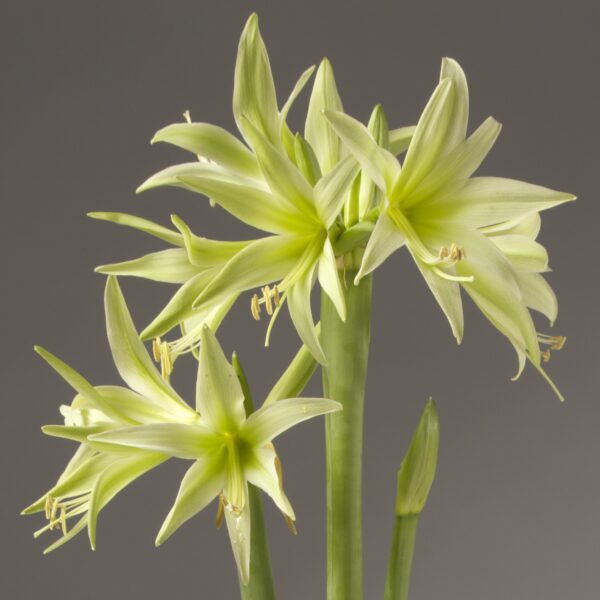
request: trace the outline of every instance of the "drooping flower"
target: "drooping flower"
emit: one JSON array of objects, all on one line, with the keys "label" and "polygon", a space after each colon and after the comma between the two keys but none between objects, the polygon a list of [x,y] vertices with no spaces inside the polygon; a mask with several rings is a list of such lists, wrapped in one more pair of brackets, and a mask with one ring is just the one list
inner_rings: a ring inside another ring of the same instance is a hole
[{"label": "drooping flower", "polygon": [[196,409],[201,417],[197,423],[165,423],[147,424],[116,429],[89,436],[91,441],[165,455],[195,460],[183,479],[175,502],[157,536],[156,544],[160,545],[184,523],[218,497],[220,514],[224,516],[231,539],[233,551],[242,581],[248,584],[250,560],[250,511],[248,501],[248,483],[255,485],[267,493],[290,522],[295,520],[293,509],[283,490],[278,459],[271,440],[292,426],[313,417],[338,410],[342,407],[336,401],[317,398],[297,398],[280,400],[263,406],[247,417],[244,405],[244,394],[237,376],[210,329],[204,325],[201,332],[201,345],[196,391]]},{"label": "drooping flower", "polygon": [[515,263],[533,253],[539,258],[542,248],[533,240],[493,237],[493,229],[573,199],[572,195],[511,179],[472,176],[491,148],[500,131],[500,124],[490,117],[470,136],[466,137],[468,114],[468,90],[465,76],[459,64],[449,58],[442,61],[441,78],[418,123],[402,165],[391,153],[380,147],[362,124],[341,112],[328,111],[327,117],[348,148],[385,196],[374,230],[367,245],[357,281],[372,271],[397,249],[406,246],[449,321],[458,342],[463,336],[463,316],[460,288],[465,290],[495,327],[509,339],[518,354],[520,375],[527,358],[541,371],[539,340],[528,307],[540,310],[540,302],[530,298],[533,291],[524,288],[529,284],[544,288],[544,295],[550,296],[537,271],[534,276],[521,275]]}]

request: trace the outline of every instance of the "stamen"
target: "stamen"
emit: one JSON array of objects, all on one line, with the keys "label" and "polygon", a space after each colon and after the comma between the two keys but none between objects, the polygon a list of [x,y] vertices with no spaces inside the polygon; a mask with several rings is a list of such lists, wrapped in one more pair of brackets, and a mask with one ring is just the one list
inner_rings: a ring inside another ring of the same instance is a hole
[{"label": "stamen", "polygon": [[297,535],[297,529],[295,525],[295,521],[288,516],[289,515],[284,514],[284,519],[289,530],[290,530],[292,534]]},{"label": "stamen", "polygon": [[273,315],[275,309],[281,305],[281,297],[277,285],[273,285],[272,289],[268,285],[262,288],[261,287],[262,298],[258,294],[254,294],[251,301],[251,311],[252,315],[255,320],[260,320],[261,314],[260,304],[265,304],[266,311],[269,316]]},{"label": "stamen", "polygon": [[173,361],[170,352],[169,342],[165,341],[161,341],[160,337],[156,337],[153,341],[152,345],[153,357],[156,362],[160,362],[161,368],[161,376],[167,381],[168,381],[173,370]]},{"label": "stamen", "polygon": [[463,246],[459,246],[453,242],[449,248],[445,246],[440,247],[438,254],[438,258],[440,262],[445,262],[453,264],[466,258],[466,251]]},{"label": "stamen", "polygon": [[538,343],[543,344],[550,346],[547,349],[541,352],[541,357],[544,362],[548,362],[550,360],[552,351],[557,351],[561,350],[564,346],[566,342],[566,336],[551,336],[544,334],[537,333]]}]

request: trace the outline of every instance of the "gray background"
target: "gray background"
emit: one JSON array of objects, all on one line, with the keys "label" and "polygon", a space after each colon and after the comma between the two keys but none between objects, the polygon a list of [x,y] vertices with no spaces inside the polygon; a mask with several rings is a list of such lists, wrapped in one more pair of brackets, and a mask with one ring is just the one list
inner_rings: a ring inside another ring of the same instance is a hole
[{"label": "gray background", "polygon": [[[490,113],[504,123],[503,134],[480,172],[523,179],[575,193],[580,201],[545,214],[542,233],[554,271],[548,277],[559,295],[561,312],[556,329],[570,339],[548,368],[568,399],[562,406],[532,368],[511,384],[516,361],[510,345],[466,302],[466,337],[457,349],[444,318],[407,255],[400,252],[376,274],[372,350],[369,374],[365,456],[365,583],[368,598],[381,598],[391,529],[396,470],[427,395],[438,400],[443,435],[438,476],[420,526],[412,599],[596,599],[600,585],[600,492],[597,377],[598,363],[598,151],[598,5],[592,1],[296,2],[28,2],[3,2],[0,20],[2,159],[0,163],[2,294],[2,516],[0,596],[11,599],[198,598],[236,598],[237,584],[226,532],[213,529],[213,508],[202,513],[157,551],[152,539],[173,499],[185,463],[169,463],[131,487],[101,514],[97,552],[89,551],[85,534],[47,558],[40,554],[45,542],[30,537],[43,520],[19,517],[17,512],[55,481],[72,449],[70,443],[42,436],[39,426],[58,421],[58,405],[71,399],[69,388],[30,350],[35,342],[47,346],[96,383],[118,383],[105,338],[102,308],[103,277],[92,273],[93,266],[159,249],[161,242],[84,217],[90,209],[132,212],[167,223],[170,212],[180,214],[199,234],[234,239],[249,231],[196,195],[168,189],[134,197],[133,188],[157,169],[188,158],[170,147],[149,147],[151,134],[189,108],[195,118],[233,128],[230,104],[237,39],[248,13],[258,10],[281,98],[285,96],[302,70],[326,55],[332,60],[347,112],[365,120],[375,102],[383,102],[393,126],[414,123],[435,84],[442,55],[458,58],[468,75],[472,101],[471,128]],[[292,537],[274,509],[267,504],[273,561],[281,599],[324,598],[325,577],[323,423],[311,422],[279,439],[287,490],[298,514],[299,537]],[[279,319],[271,350],[260,347],[265,324],[252,321],[245,298],[226,322],[219,335],[226,350],[239,350],[259,401],[296,348],[297,340],[286,318]],[[139,327],[147,323],[171,292],[171,286],[128,280],[122,285]],[[189,398],[193,377],[191,364],[178,370],[176,384]],[[304,106],[301,101],[291,120],[299,127]],[[306,393],[320,393],[317,380]]]}]

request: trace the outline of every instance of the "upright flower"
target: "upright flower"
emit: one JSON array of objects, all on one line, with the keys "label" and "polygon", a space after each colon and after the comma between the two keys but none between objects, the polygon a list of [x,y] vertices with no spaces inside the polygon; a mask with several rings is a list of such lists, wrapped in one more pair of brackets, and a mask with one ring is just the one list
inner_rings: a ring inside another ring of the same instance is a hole
[{"label": "upright flower", "polygon": [[232,547],[242,581],[248,584],[250,559],[250,512],[248,502],[248,483],[252,483],[269,495],[291,524],[295,519],[294,512],[283,490],[279,462],[271,441],[278,435],[293,426],[312,417],[340,410],[340,405],[336,401],[313,398],[296,398],[282,400],[266,405],[247,416],[244,405],[244,393],[234,370],[227,360],[213,333],[205,325],[201,333],[201,346],[196,391],[196,409],[201,419],[195,423],[153,423],[115,429],[89,436],[91,441],[130,448],[137,452],[144,451],[195,460],[183,479],[175,502],[157,536],[156,544],[160,545],[184,523],[204,508],[215,498],[219,498],[218,520],[224,516],[232,543]]},{"label": "upright flower", "polygon": [[[463,336],[463,315],[460,292],[461,285],[494,326],[510,340],[518,355],[520,375],[527,358],[540,370],[540,338],[536,333],[528,308],[541,309],[540,302],[532,298],[532,289],[525,289],[528,284],[543,287],[546,298],[550,295],[537,272],[545,270],[543,248],[533,240],[522,236],[518,238],[493,237],[493,228],[503,228],[502,223],[534,215],[540,211],[574,199],[572,195],[515,180],[493,177],[472,177],[499,134],[500,124],[490,117],[470,136],[466,137],[468,114],[468,89],[463,71],[453,59],[443,59],[440,81],[419,120],[402,165],[393,155],[378,145],[363,125],[345,114],[329,111],[327,118],[365,171],[385,194],[379,217],[368,243],[357,280],[371,272],[396,250],[406,246],[449,321],[458,342]],[[536,260],[535,277],[524,277],[515,262],[518,258]]]},{"label": "upright flower", "polygon": [[[259,317],[263,304],[269,314],[275,316],[286,301],[291,317],[302,340],[321,363],[326,362],[314,326],[310,305],[310,295],[315,276],[334,303],[341,318],[345,319],[345,305],[332,245],[332,229],[344,203],[347,190],[358,172],[358,165],[352,156],[344,157],[338,138],[321,113],[324,108],[341,109],[331,65],[324,60],[317,73],[306,124],[306,139],[299,134],[293,135],[286,124],[286,117],[290,107],[312,73],[312,67],[303,74],[286,103],[279,109],[267,53],[258,29],[257,16],[252,15],[242,33],[236,65],[233,107],[236,123],[249,148],[223,129],[204,123],[184,123],[172,125],[158,132],[153,140],[173,143],[200,156],[203,160],[171,167],[155,175],[140,186],[138,192],[167,184],[202,193],[242,221],[270,235],[248,243],[232,255],[214,277],[200,285],[183,284],[194,298],[177,304],[187,310],[203,310],[248,290],[260,288],[262,292],[252,297],[253,316]],[[198,239],[188,231],[184,233],[190,261],[200,265],[194,258],[194,247]]]}]

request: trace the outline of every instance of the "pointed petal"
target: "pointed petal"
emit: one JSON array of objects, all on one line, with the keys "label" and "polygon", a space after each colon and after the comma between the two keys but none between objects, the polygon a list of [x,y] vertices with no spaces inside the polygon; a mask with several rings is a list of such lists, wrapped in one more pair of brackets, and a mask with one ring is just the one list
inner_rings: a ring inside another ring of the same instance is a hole
[{"label": "pointed petal", "polygon": [[192,425],[177,423],[156,423],[115,429],[91,436],[90,440],[94,442],[101,442],[156,452],[183,459],[196,459],[204,453],[214,449],[222,444],[216,434],[203,425],[197,424]]},{"label": "pointed petal", "polygon": [[406,150],[409,146],[417,126],[406,126],[389,131],[389,149],[391,153],[397,156]]},{"label": "pointed petal", "polygon": [[402,205],[407,208],[412,206],[431,196],[449,182],[459,181],[468,179],[478,168],[494,144],[501,130],[501,124],[489,117],[470,137],[459,144],[436,164],[419,186],[418,190]]},{"label": "pointed petal", "polygon": [[160,375],[139,338],[116,278],[108,276],[105,292],[105,305],[107,334],[115,365],[124,381],[136,392],[166,406],[172,407],[177,413],[187,417],[192,410]]},{"label": "pointed petal", "polygon": [[294,153],[293,158],[298,168],[310,185],[314,187],[319,180],[321,179],[322,175],[319,163],[314,151],[308,142],[298,132],[294,138]]},{"label": "pointed petal", "polygon": [[41,430],[47,435],[79,442],[82,443],[87,442],[88,436],[104,432],[110,426],[108,425],[81,426],[44,425]]},{"label": "pointed petal", "polygon": [[324,116],[322,111],[344,111],[338,92],[332,67],[328,59],[323,59],[318,69],[310,98],[305,127],[305,136],[317,155],[323,174],[329,172],[338,162],[342,155],[342,151],[339,138]]},{"label": "pointed petal", "polygon": [[112,464],[97,479],[93,489],[88,512],[88,532],[92,549],[96,548],[96,527],[98,514],[121,490],[148,471],[165,461],[167,457],[155,454],[144,453],[132,458],[123,459]]},{"label": "pointed petal", "polygon": [[359,170],[359,165],[353,156],[347,156],[332,169],[323,177],[317,183],[314,190],[315,202],[319,215],[327,228],[331,227],[341,210],[346,198],[346,195],[356,176]]},{"label": "pointed petal", "polygon": [[117,411],[105,401],[92,385],[73,369],[53,354],[38,346],[34,346],[35,350],[68,384],[80,394],[86,398],[101,411],[106,415],[114,419],[118,422],[128,422],[128,419]]},{"label": "pointed petal", "polygon": [[242,33],[239,44],[235,69],[233,103],[233,111],[237,127],[251,146],[252,141],[247,134],[247,124],[242,117],[246,117],[271,143],[279,145],[279,113],[275,89],[268,54],[259,30],[257,14],[252,14],[249,18]]},{"label": "pointed petal", "polygon": [[[109,405],[132,422],[145,424],[160,421],[165,421],[167,422],[175,420],[179,421],[183,418],[182,414],[173,412],[171,406],[165,406],[157,402],[153,402],[149,399],[125,387],[119,386],[95,386],[96,391],[101,395],[105,403]],[[79,404],[80,397],[78,396],[73,402],[73,406],[79,408]],[[186,415],[188,421],[194,419],[194,414],[190,411],[189,415]]]},{"label": "pointed petal", "polygon": [[192,233],[190,229],[184,221],[173,214],[171,218],[173,223],[182,234],[187,252],[188,259],[192,264],[205,269],[211,267],[218,266],[222,266],[238,252],[247,246],[252,241],[228,241],[214,240],[197,236]]},{"label": "pointed petal", "polygon": [[469,99],[468,88],[466,78],[464,73],[458,62],[450,58],[443,58],[441,67],[440,80],[449,79],[453,82],[452,99],[452,114],[445,143],[446,147],[446,151],[450,151],[464,140],[466,136],[469,111]]},{"label": "pointed petal", "polygon": [[308,270],[296,283],[289,288],[287,300],[288,307],[292,321],[300,337],[304,343],[309,349],[317,361],[323,365],[326,365],[326,359],[316,332],[312,314],[310,299],[314,267]]},{"label": "pointed petal", "polygon": [[345,322],[346,318],[346,308],[345,297],[338,271],[335,256],[329,238],[327,238],[324,245],[323,252],[318,264],[318,276],[319,282],[323,290],[329,297],[332,301],[342,321]]},{"label": "pointed petal", "polygon": [[380,265],[394,252],[405,244],[405,237],[390,219],[386,212],[382,212],[369,239],[361,265],[360,269],[355,279],[355,283],[374,270]]},{"label": "pointed petal", "polygon": [[[360,179],[358,210],[359,219],[363,219],[366,214],[373,208],[379,205],[382,199],[382,191],[377,187],[373,181],[366,173],[362,173]],[[387,150],[389,149],[389,130],[387,118],[381,105],[376,105],[369,120],[368,129],[371,134],[378,145]]]},{"label": "pointed petal", "polygon": [[298,223],[302,221],[302,213],[294,208],[288,203],[286,210],[282,210],[281,201],[272,194],[268,189],[257,186],[256,182],[206,163],[191,163],[168,168],[154,175],[138,188],[138,192],[165,185],[181,187],[207,196],[238,219],[256,228],[275,233],[283,233],[298,230]]},{"label": "pointed petal", "polygon": [[247,585],[250,580],[250,561],[251,539],[251,518],[249,504],[239,512],[234,510],[231,507],[225,506],[225,518],[228,531],[234,556],[238,570],[239,577],[243,585]]},{"label": "pointed petal", "polygon": [[105,274],[139,277],[159,282],[174,283],[183,283],[198,273],[198,268],[190,262],[186,250],[179,248],[151,253],[136,259],[107,265],[98,266],[94,271]]},{"label": "pointed petal", "polygon": [[290,519],[295,520],[295,515],[290,502],[283,490],[282,482],[280,479],[280,473],[277,466],[278,458],[274,449],[268,445],[262,447],[254,448],[244,469],[248,482],[254,485],[270,496],[280,511],[289,517]]},{"label": "pointed petal", "polygon": [[155,542],[157,546],[163,543],[182,525],[208,505],[222,491],[225,481],[225,461],[224,452],[210,454],[196,460],[186,473],[181,483],[179,491],[174,504],[161,527]]},{"label": "pointed petal", "polygon": [[260,408],[250,415],[241,429],[240,434],[248,443],[254,446],[263,446],[285,431],[298,424],[313,417],[341,410],[342,406],[337,401],[320,398],[293,398],[281,400]]},{"label": "pointed petal", "polygon": [[233,368],[226,358],[220,345],[211,330],[205,326],[201,332],[201,345],[196,390],[196,408],[208,426],[220,432],[235,431],[246,418],[244,406],[244,396],[239,381]]},{"label": "pointed petal", "polygon": [[195,308],[200,308],[221,298],[227,296],[283,279],[293,268],[301,256],[306,244],[306,239],[291,235],[268,237],[254,241],[232,258],[218,274],[210,284],[200,295],[194,304]]},{"label": "pointed petal", "polygon": [[358,121],[347,115],[340,112],[327,111],[324,113],[331,125],[360,164],[362,168],[382,191],[389,192],[400,171],[400,166],[394,155],[379,146],[367,128]]},{"label": "pointed petal", "polygon": [[398,202],[407,197],[417,186],[436,163],[446,150],[446,137],[450,128],[453,101],[452,90],[452,82],[448,79],[444,79],[438,84],[422,114],[417,125],[405,158],[401,172],[389,196],[391,201]]},{"label": "pointed petal", "polygon": [[518,273],[517,276],[522,291],[523,299],[525,305],[541,313],[547,317],[552,326],[557,318],[558,308],[558,302],[555,293],[545,279],[539,273]]},{"label": "pointed petal", "polygon": [[246,130],[256,154],[264,176],[274,194],[279,197],[282,211],[288,205],[294,215],[298,211],[310,218],[315,216],[312,188],[297,168],[282,151],[278,150],[252,123],[246,122]]},{"label": "pointed petal", "polygon": [[206,289],[217,273],[218,269],[209,269],[209,270],[201,272],[181,286],[168,303],[147,327],[140,334],[141,339],[146,340],[163,335],[175,327],[187,320],[201,314],[193,309],[193,304],[197,297]]},{"label": "pointed petal", "polygon": [[459,221],[465,226],[482,227],[529,215],[575,199],[574,195],[515,180],[493,177],[476,177],[468,180],[460,190],[446,197],[441,197],[434,203],[428,203],[427,210],[432,219],[446,219],[450,218],[454,221]]},{"label": "pointed petal", "polygon": [[234,136],[221,127],[207,123],[176,123],[157,131],[151,143],[162,142],[170,143],[246,176],[260,178],[260,169],[255,157],[249,149]]},{"label": "pointed petal", "polygon": [[131,227],[138,230],[158,238],[171,244],[178,246],[183,246],[183,238],[180,234],[153,222],[136,216],[123,213],[109,212],[90,212],[87,216],[96,219],[111,222],[119,225]]},{"label": "pointed petal", "polygon": [[282,125],[286,121],[288,113],[298,96],[302,91],[315,70],[315,66],[313,65],[304,71],[296,83],[290,95],[280,111],[280,121]]}]

